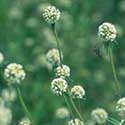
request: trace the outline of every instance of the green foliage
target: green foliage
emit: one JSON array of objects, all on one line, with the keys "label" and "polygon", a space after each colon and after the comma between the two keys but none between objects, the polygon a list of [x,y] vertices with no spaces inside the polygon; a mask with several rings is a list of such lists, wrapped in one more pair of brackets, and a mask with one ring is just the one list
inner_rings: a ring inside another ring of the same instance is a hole
[{"label": "green foliage", "polygon": [[[69,65],[71,69],[71,77],[79,84],[83,85],[86,91],[86,100],[80,101],[81,105],[81,112],[83,112],[85,121],[89,122],[90,118],[90,114],[92,109],[98,107],[102,107],[106,109],[113,116],[118,117],[115,111],[115,104],[118,99],[115,92],[115,86],[111,68],[111,63],[104,58],[98,57],[94,50],[95,46],[100,44],[101,41],[97,38],[97,31],[98,27],[101,23],[105,21],[113,23],[117,26],[118,34],[117,43],[118,41],[118,46],[114,44],[114,52],[115,62],[117,69],[117,73],[120,81],[122,96],[125,96],[124,88],[125,88],[124,82],[125,78],[125,53],[124,55],[125,49],[124,48],[125,44],[124,39],[125,29],[124,25],[125,15],[125,6],[121,5],[123,1],[125,5],[125,0],[57,0],[1,0],[0,3],[0,51],[4,54],[5,58],[4,65],[1,69],[2,73],[4,68],[8,63],[15,62],[19,63],[23,65],[27,75],[25,80],[20,87],[24,99],[34,118],[38,125],[65,125],[64,121],[61,121],[55,118],[55,113],[56,109],[62,106],[66,106],[64,100],[54,95],[53,94],[50,89],[50,83],[54,75],[53,74],[50,66],[46,63],[45,59],[45,55],[48,50],[56,46],[56,42],[52,32],[50,28],[46,23],[42,17],[42,10],[45,6],[49,4],[57,6],[60,10],[62,12],[60,21],[57,24],[57,31],[61,40],[61,47],[63,51],[64,55],[64,60],[65,64]],[[16,125],[19,120],[24,116],[24,113],[18,99],[12,106],[13,112],[13,121],[12,125]],[[0,85],[0,89],[7,87],[1,72]]]}]

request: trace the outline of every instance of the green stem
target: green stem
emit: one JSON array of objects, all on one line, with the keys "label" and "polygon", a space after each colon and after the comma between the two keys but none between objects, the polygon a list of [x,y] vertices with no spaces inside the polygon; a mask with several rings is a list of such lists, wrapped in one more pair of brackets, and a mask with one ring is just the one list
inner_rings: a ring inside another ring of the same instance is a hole
[{"label": "green stem", "polygon": [[109,117],[109,120],[114,121],[114,122],[120,124],[118,123],[120,122],[115,119],[111,117]]},{"label": "green stem", "polygon": [[114,76],[116,89],[118,93],[119,97],[121,97],[120,90],[120,86],[117,76],[114,62],[113,57],[112,49],[113,48],[109,47],[109,51],[111,64],[113,73]]},{"label": "green stem", "polygon": [[63,94],[64,99],[68,108],[70,112],[72,117],[74,118],[73,112],[71,107],[70,106],[70,105],[65,95]]},{"label": "green stem", "polygon": [[62,66],[62,60],[63,62],[62,57],[61,51],[62,53],[60,45],[60,39],[59,41],[58,36],[56,30],[55,24],[53,24],[52,27],[53,32],[57,43],[57,46],[59,51],[60,63],[61,68]]},{"label": "green stem", "polygon": [[81,120],[84,121],[82,117],[75,104],[72,98],[73,97],[70,97],[71,103],[75,111]]},{"label": "green stem", "polygon": [[119,124],[109,119],[108,118],[108,122],[109,122],[115,125],[119,125]]},{"label": "green stem", "polygon": [[25,103],[24,102],[21,92],[19,87],[17,85],[17,90],[20,102],[22,106],[26,116],[29,118],[32,123],[32,125],[33,125],[32,117],[29,111],[28,110],[28,109]]}]

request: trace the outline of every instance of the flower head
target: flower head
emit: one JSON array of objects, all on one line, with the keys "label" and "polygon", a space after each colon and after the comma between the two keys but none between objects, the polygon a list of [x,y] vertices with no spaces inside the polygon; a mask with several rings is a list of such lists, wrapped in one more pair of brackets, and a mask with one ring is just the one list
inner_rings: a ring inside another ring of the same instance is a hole
[{"label": "flower head", "polygon": [[74,119],[69,121],[68,124],[69,125],[84,125],[84,122],[77,118]]},{"label": "flower head", "polygon": [[19,123],[19,125],[31,125],[31,121],[27,118],[22,118],[22,119]]},{"label": "flower head", "polygon": [[4,71],[4,76],[7,82],[10,84],[18,83],[18,84],[23,80],[24,80],[26,75],[23,69],[23,66],[19,64],[13,63],[12,63],[8,65]]},{"label": "flower head", "polygon": [[43,17],[47,23],[52,24],[56,23],[59,19],[60,17],[60,11],[58,9],[57,10],[55,6],[49,6],[44,10],[43,15]]},{"label": "flower head", "polygon": [[53,65],[59,65],[60,63],[59,51],[58,50],[54,48],[54,49],[49,50],[47,54],[46,53],[46,57],[48,61],[49,62]]},{"label": "flower head", "polygon": [[70,113],[68,109],[66,107],[62,107],[56,110],[56,117],[62,119],[69,117]]},{"label": "flower head", "polygon": [[56,76],[59,77],[66,78],[64,77],[69,77],[70,75],[70,68],[66,65],[61,65],[63,66],[58,66],[56,69]]},{"label": "flower head", "polygon": [[0,125],[7,125],[11,123],[12,119],[12,114],[11,110],[3,105],[0,105]]},{"label": "flower head", "polygon": [[61,78],[56,78],[52,81],[51,86],[51,88],[54,94],[55,93],[57,95],[61,95],[67,91],[68,84],[67,84],[66,80],[65,80]]},{"label": "flower head", "polygon": [[93,119],[95,123],[99,124],[103,124],[106,123],[107,119],[108,119],[108,115],[106,111],[105,110],[101,108],[96,108],[98,109],[93,110],[91,114],[92,118]]},{"label": "flower head", "polygon": [[98,36],[103,40],[107,42],[110,41],[112,42],[113,41],[116,39],[117,33],[115,26],[113,24],[106,22],[103,23],[103,24],[99,26],[98,31]]},{"label": "flower head", "polygon": [[78,85],[76,85],[72,88],[71,89],[71,93],[73,98],[78,98],[82,99],[85,94],[85,91],[82,86]]},{"label": "flower head", "polygon": [[124,97],[120,99],[119,99],[116,106],[116,110],[119,114],[120,116],[125,117],[125,97]]},{"label": "flower head", "polygon": [[2,92],[2,97],[5,101],[9,102],[7,101],[15,101],[17,94],[16,96],[16,92],[14,88],[8,89],[10,88],[5,88],[7,89],[3,89]]}]

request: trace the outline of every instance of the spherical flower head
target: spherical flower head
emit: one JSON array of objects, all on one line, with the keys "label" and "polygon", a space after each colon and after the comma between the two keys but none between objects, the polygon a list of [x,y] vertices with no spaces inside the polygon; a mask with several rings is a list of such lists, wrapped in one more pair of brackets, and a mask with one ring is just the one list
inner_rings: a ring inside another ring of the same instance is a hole
[{"label": "spherical flower head", "polygon": [[4,75],[5,79],[8,83],[9,84],[13,84],[18,83],[18,84],[23,80],[24,80],[26,75],[23,69],[23,66],[19,64],[13,63],[12,63],[8,65],[7,66],[4,71]]},{"label": "spherical flower head", "polygon": [[47,54],[46,53],[46,57],[48,61],[49,62],[53,65],[59,65],[60,63],[60,58],[58,49],[52,48],[54,49],[49,50]]},{"label": "spherical flower head", "polygon": [[3,105],[0,105],[0,125],[9,125],[11,123],[12,119],[12,114],[11,110]]},{"label": "spherical flower head", "polygon": [[9,88],[11,89],[7,88],[5,89],[3,89],[1,94],[3,99],[7,102],[11,102],[15,101],[16,97],[17,97],[16,92],[14,88]]},{"label": "spherical flower head", "polygon": [[69,121],[68,124],[69,125],[84,125],[84,122],[77,118],[74,119]]},{"label": "spherical flower head", "polygon": [[70,114],[69,110],[65,107],[62,107],[56,110],[56,114],[55,114],[57,118],[62,119],[68,118],[70,115]]},{"label": "spherical flower head", "polygon": [[120,116],[125,117],[125,97],[124,97],[120,99],[119,99],[116,106],[116,110]]},{"label": "spherical flower head", "polygon": [[103,41],[110,42],[108,41],[112,42],[116,39],[117,33],[115,26],[113,24],[106,22],[103,23],[103,24],[99,26],[98,31],[98,35]]},{"label": "spherical flower head", "polygon": [[77,98],[82,99],[85,94],[85,91],[83,87],[79,85],[75,85],[72,89],[71,87],[71,94],[73,98]]},{"label": "spherical flower head", "polygon": [[47,23],[52,24],[56,23],[59,19],[60,17],[60,11],[58,9],[57,10],[55,6],[49,6],[44,10],[43,15],[43,17]]},{"label": "spherical flower head", "polygon": [[108,119],[108,115],[106,111],[105,110],[101,108],[96,108],[98,109],[93,110],[91,114],[92,118],[93,119],[95,123],[99,124],[103,124],[106,123],[107,119]]},{"label": "spherical flower head", "polygon": [[66,65],[61,65],[63,66],[58,66],[56,69],[56,76],[59,77],[63,78],[71,76],[70,75],[70,68]]},{"label": "spherical flower head", "polygon": [[61,95],[60,96],[67,91],[68,85],[66,81],[67,80],[65,80],[61,78],[56,78],[52,81],[51,85],[51,89],[53,92],[54,93],[57,95]]},{"label": "spherical flower head", "polygon": [[19,125],[31,125],[31,121],[27,118],[22,118],[22,119],[19,123]]}]

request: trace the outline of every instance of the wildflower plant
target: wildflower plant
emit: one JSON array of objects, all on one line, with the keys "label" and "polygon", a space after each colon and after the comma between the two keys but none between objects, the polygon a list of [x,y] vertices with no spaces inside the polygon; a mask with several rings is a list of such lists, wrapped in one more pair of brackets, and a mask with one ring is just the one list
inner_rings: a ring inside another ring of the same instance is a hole
[{"label": "wildflower plant", "polygon": [[[32,125],[34,125],[33,121],[32,121],[32,117],[23,99],[23,97],[21,93],[20,87],[19,86],[21,83],[25,78],[26,74],[24,70],[22,65],[20,64],[14,63],[12,63],[8,65],[7,66],[4,71],[4,77],[8,84],[11,89],[12,85],[15,85],[17,90],[18,96],[21,104],[24,110],[25,114],[32,122]],[[14,96],[14,93],[11,92],[11,93],[9,93],[10,91],[9,90],[7,94],[7,92],[5,89],[2,93],[3,98],[6,100],[8,97],[9,95],[9,99],[7,100],[11,99],[9,100],[13,100]]]},{"label": "wildflower plant", "polygon": [[108,114],[105,110],[101,108],[96,108],[98,109],[93,110],[91,114],[92,118],[93,119],[95,123],[99,124],[103,124],[107,122],[108,118]]},{"label": "wildflower plant", "polygon": [[[63,64],[63,56],[61,48],[60,43],[56,29],[56,24],[60,17],[60,11],[53,6],[49,6],[45,11],[44,10],[43,17],[47,23],[51,25],[51,27],[53,34],[54,34],[57,45],[57,49],[53,49],[51,50],[47,53],[47,57],[48,61],[54,64],[58,62],[58,65],[55,66],[55,74],[56,78],[52,81],[51,86],[51,90],[57,95],[63,96],[63,97],[70,112],[71,119],[68,123],[68,125],[84,125],[84,120],[82,115],[78,109],[77,105],[75,104],[74,99],[83,99],[85,95],[85,91],[83,87],[80,85],[75,85],[71,87],[71,84],[70,84],[72,80],[70,72],[70,68],[66,65]],[[117,31],[115,27],[112,23],[105,22],[99,26],[98,31],[98,36],[102,41],[103,44],[102,45],[104,48],[105,46],[108,48],[108,52],[110,59],[113,73],[115,81],[116,91],[119,97],[120,97],[121,93],[120,92],[120,85],[117,76],[114,62],[113,57],[113,51],[112,53],[113,44],[116,43]],[[105,122],[109,122],[112,124],[117,125],[121,125],[124,123],[124,119],[122,119],[119,123],[119,121],[113,118],[109,117],[108,113],[103,109],[102,108],[98,108],[94,110],[93,110],[91,114],[93,120],[95,125],[102,125],[107,123]],[[124,116],[124,98],[118,101],[116,108],[120,115]]]},{"label": "wildflower plant", "polygon": [[[78,108],[78,103],[75,103],[78,101],[83,102],[87,92],[86,92],[85,88],[81,85],[78,85],[77,82],[73,82],[71,71],[70,67],[64,63],[64,57],[57,31],[56,26],[56,22],[57,24],[59,20],[61,15],[61,11],[54,6],[49,6],[44,10],[42,15],[44,20],[49,24],[56,42],[56,47],[49,50],[46,55],[46,59],[48,62],[53,68],[54,74],[55,72],[54,77],[52,81],[51,82],[51,89],[52,93],[59,97],[64,99],[66,106],[61,107],[57,109],[55,114],[56,118],[63,120],[68,120],[66,125],[85,125],[86,123],[85,118],[83,115],[85,111],[82,114],[80,105]],[[103,22],[98,28],[98,33],[97,35],[101,41],[101,48],[103,48],[108,53],[105,53],[109,56],[112,70],[113,73],[118,100],[116,103],[116,112],[120,118],[118,120],[115,118],[111,117],[107,110],[106,110],[102,108],[96,108],[90,113],[92,122],[92,125],[124,125],[125,121],[125,97],[121,97],[121,92],[120,83],[118,79],[114,61],[113,56],[113,48],[115,44],[118,44],[116,40],[117,36],[117,32],[116,28],[114,24],[107,22]],[[25,79],[26,77],[26,73],[23,66],[21,64],[15,63],[11,63],[6,66],[6,67],[3,74],[6,81],[8,85],[8,88],[4,89],[1,92],[0,105],[0,125],[10,125],[12,122],[12,112],[10,108],[8,107],[7,103],[10,102],[12,103],[17,97],[18,96],[26,117],[21,119],[18,123],[20,125],[36,125],[34,119],[26,105],[22,95],[20,87]],[[38,21],[37,19],[33,17],[34,18],[30,17],[26,22],[26,26],[30,28],[30,29],[34,28],[38,26]],[[22,18],[22,14],[18,12],[12,11],[10,15],[14,19],[16,15]],[[0,64],[2,64],[4,60],[4,56],[0,52]],[[28,41],[28,46],[33,46],[32,40],[30,44]],[[98,50],[102,51],[100,48]],[[18,10],[18,8],[15,9]]]},{"label": "wildflower plant", "polygon": [[[78,90],[76,86],[75,93],[73,90],[72,93],[71,95],[70,88],[70,85],[69,87],[70,81],[66,79],[69,77],[70,77],[70,70],[69,66],[63,64],[63,58],[59,39],[57,34],[56,27],[56,23],[59,19],[60,15],[60,11],[55,7],[51,6],[50,8],[50,6],[44,11],[43,16],[44,18],[47,23],[51,24],[52,31],[55,37],[57,44],[57,49],[59,53],[60,54],[53,54],[51,50],[48,52],[47,57],[51,57],[47,59],[49,60],[54,60],[59,58],[59,64],[55,69],[55,74],[56,78],[52,81],[51,86],[52,91],[57,95],[63,96],[64,99],[67,105],[70,112],[71,116],[73,120],[72,120],[67,124],[72,125],[84,125],[83,118],[83,117],[79,111],[75,103],[74,102],[73,98],[74,96],[75,95],[78,98],[83,98],[83,97],[85,93],[84,89],[80,86],[80,88],[78,85]],[[74,110],[79,118],[80,119],[74,119],[75,117]],[[58,56],[51,56],[52,54]],[[71,104],[73,108],[71,108],[70,104],[71,103]],[[49,61],[52,62],[54,61]],[[74,94],[73,96],[72,94]],[[69,100],[70,102],[69,104]],[[53,57],[55,58],[52,58]]]}]

